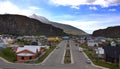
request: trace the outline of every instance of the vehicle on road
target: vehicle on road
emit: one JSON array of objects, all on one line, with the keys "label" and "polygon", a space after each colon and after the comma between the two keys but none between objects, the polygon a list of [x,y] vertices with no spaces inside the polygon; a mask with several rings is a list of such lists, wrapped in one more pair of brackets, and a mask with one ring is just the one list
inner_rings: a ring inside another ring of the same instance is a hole
[{"label": "vehicle on road", "polygon": [[91,64],[91,60],[89,59],[87,59],[86,63],[89,64]]},{"label": "vehicle on road", "polygon": [[79,47],[79,51],[82,52],[83,52],[83,48]]},{"label": "vehicle on road", "polygon": [[56,47],[56,49],[59,49],[61,47]]}]

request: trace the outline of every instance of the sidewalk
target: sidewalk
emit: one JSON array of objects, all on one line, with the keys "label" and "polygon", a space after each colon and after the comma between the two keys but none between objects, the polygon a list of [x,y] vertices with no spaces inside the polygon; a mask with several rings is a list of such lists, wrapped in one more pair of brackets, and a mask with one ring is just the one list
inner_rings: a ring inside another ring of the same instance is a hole
[{"label": "sidewalk", "polygon": [[91,63],[92,66],[102,69],[110,69],[105,67],[99,66],[94,64],[88,56],[83,52],[82,52],[86,58],[86,59],[90,59]]}]

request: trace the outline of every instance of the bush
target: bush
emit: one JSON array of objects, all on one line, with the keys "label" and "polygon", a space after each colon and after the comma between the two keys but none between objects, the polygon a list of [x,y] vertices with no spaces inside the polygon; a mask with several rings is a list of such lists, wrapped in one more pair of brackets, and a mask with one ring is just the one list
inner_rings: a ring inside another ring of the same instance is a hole
[{"label": "bush", "polygon": [[17,61],[16,60],[16,55],[12,50],[10,47],[8,48],[6,48],[2,50],[2,57],[11,62]]}]

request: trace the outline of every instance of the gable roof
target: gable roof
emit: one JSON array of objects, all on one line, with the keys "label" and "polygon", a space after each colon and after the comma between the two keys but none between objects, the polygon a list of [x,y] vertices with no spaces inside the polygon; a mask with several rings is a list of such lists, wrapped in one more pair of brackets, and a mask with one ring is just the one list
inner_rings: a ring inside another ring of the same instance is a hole
[{"label": "gable roof", "polygon": [[33,56],[35,54],[25,53],[21,53],[16,55],[20,56]]},{"label": "gable roof", "polygon": [[19,46],[16,46],[12,48],[14,51],[17,51],[18,47]]},{"label": "gable roof", "polygon": [[36,53],[38,49],[39,52],[41,48],[40,46],[29,46],[25,45],[24,47],[18,47],[18,48],[16,52],[17,53],[22,51],[25,50],[32,51],[30,52]]}]

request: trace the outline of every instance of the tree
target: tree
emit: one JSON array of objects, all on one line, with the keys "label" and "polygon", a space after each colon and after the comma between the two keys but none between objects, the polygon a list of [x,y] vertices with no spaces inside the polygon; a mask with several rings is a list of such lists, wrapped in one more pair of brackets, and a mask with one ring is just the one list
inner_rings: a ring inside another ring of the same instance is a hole
[{"label": "tree", "polygon": [[2,50],[3,58],[7,59],[8,61],[12,62],[16,61],[16,55],[9,46],[8,48],[6,48]]}]

